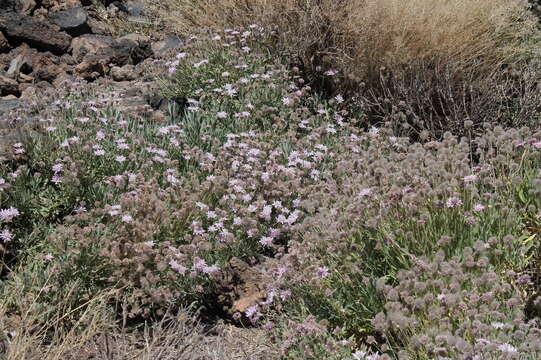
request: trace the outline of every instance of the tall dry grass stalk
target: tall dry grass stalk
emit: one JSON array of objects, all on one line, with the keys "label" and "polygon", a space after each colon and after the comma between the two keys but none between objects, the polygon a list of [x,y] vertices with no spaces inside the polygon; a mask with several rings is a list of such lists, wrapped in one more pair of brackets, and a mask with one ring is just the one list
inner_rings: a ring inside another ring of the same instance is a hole
[{"label": "tall dry grass stalk", "polygon": [[495,70],[499,65],[513,63],[531,55],[532,48],[527,47],[525,40],[535,34],[535,22],[528,17],[526,1],[517,0],[286,0],[168,0],[158,5],[169,23],[174,23],[179,31],[188,34],[201,27],[222,28],[247,25],[253,23],[276,29],[277,46],[286,53],[301,60],[304,65],[312,68],[329,65],[339,66],[354,77],[364,80],[377,78],[379,69],[383,67],[391,69],[414,62],[445,63],[449,62],[481,73]]}]

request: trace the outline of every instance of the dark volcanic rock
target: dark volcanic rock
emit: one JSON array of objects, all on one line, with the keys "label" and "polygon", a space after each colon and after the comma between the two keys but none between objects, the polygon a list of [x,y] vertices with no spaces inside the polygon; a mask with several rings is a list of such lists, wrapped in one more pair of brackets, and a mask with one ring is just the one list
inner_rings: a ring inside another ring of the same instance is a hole
[{"label": "dark volcanic rock", "polygon": [[15,80],[0,74],[0,96],[13,95],[19,96],[19,89],[18,84]]},{"label": "dark volcanic rock", "polygon": [[0,53],[9,51],[11,48],[10,44],[9,43],[1,31],[0,32]]},{"label": "dark volcanic rock", "polygon": [[18,2],[17,0],[4,0],[0,1],[0,12],[15,11],[16,11],[17,6]]},{"label": "dark volcanic rock", "polygon": [[88,17],[87,13],[85,9],[81,7],[72,8],[65,10],[52,13],[49,14],[49,19],[52,23],[57,25],[63,30],[73,36],[78,36],[90,32],[90,28],[87,23]]},{"label": "dark volcanic rock", "polygon": [[9,42],[24,43],[43,51],[50,51],[56,54],[61,54],[67,51],[71,42],[71,36],[58,30],[58,28],[44,21],[37,20],[29,16],[15,13],[0,13],[0,29],[5,35]]},{"label": "dark volcanic rock", "polygon": [[125,57],[127,51],[128,57],[124,63],[114,63],[117,65],[122,66],[126,64],[136,65],[146,59],[153,55],[150,40],[146,37],[134,34],[129,34],[118,39],[113,42],[112,47],[117,54],[121,57]]}]

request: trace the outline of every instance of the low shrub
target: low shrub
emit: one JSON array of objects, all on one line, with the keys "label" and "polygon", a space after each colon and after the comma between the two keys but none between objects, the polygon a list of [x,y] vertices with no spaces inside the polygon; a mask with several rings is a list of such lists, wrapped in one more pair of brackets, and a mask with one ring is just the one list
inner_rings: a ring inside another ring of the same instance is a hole
[{"label": "low shrub", "polygon": [[[397,276],[398,282],[396,286],[385,285],[384,279],[378,284],[386,299],[384,312],[378,313],[373,321],[374,327],[384,335],[387,343],[404,348],[399,354],[399,358],[413,358],[420,359],[437,357],[446,359],[461,358],[506,359],[533,359],[539,357],[541,350],[540,333],[536,321],[529,322],[525,320],[523,308],[519,306],[523,300],[517,288],[505,280],[490,266],[491,258],[502,256],[501,252],[493,250],[490,244],[479,242],[473,248],[465,248],[461,256],[446,260],[443,252],[438,252],[433,261],[420,261],[411,269],[400,271]],[[511,278],[511,283],[517,279]]]}]

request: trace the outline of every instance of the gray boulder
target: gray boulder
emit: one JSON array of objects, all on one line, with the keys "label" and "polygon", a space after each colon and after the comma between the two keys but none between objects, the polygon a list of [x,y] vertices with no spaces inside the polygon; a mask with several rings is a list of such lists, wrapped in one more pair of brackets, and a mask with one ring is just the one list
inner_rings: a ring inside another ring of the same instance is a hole
[{"label": "gray boulder", "polygon": [[90,32],[90,28],[87,23],[88,19],[87,13],[85,9],[81,7],[76,7],[65,10],[52,13],[49,14],[49,21],[59,26],[63,30],[72,36],[79,36],[86,33]]}]

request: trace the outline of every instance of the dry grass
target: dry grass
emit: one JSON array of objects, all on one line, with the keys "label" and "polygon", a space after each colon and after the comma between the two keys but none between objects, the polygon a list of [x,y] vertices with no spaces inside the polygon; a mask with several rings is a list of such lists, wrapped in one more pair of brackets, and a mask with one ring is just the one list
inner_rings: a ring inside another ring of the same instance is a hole
[{"label": "dry grass", "polygon": [[523,40],[535,32],[535,22],[528,17],[526,2],[518,0],[409,0],[249,0],[168,0],[157,5],[168,22],[176,24],[179,30],[187,34],[201,27],[223,28],[254,23],[267,27],[276,26],[277,45],[288,54],[299,58],[304,66],[314,69],[318,66],[338,65],[354,77],[362,80],[377,79],[381,67],[394,68],[416,61],[431,62],[452,62],[464,68],[475,68],[477,72],[493,71],[498,65],[514,62],[531,55],[530,50]]},{"label": "dry grass", "polygon": [[[105,289],[79,305],[74,305],[69,296],[64,296],[61,302],[52,307],[45,305],[47,293],[55,290],[47,285],[49,281],[42,282],[42,277],[29,275],[29,277],[13,277],[14,285],[1,295],[3,299],[0,303],[0,359],[11,360],[88,360],[93,359],[116,360],[130,359],[145,360],[175,360],[179,359],[194,360],[250,359],[258,360],[279,359],[277,347],[268,339],[268,333],[261,329],[244,329],[221,323],[210,326],[199,321],[199,313],[192,307],[176,310],[174,314],[168,312],[159,319],[146,321],[136,326],[125,326],[111,307],[110,300],[119,289]],[[74,282],[62,290],[68,294],[76,290],[78,283]],[[38,289],[37,293],[32,294],[28,289]]]}]

